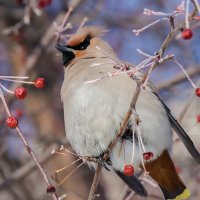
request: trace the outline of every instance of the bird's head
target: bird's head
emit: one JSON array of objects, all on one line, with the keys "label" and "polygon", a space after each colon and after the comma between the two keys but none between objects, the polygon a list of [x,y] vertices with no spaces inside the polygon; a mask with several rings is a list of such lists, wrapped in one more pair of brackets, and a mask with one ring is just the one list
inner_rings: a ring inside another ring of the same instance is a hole
[{"label": "bird's head", "polygon": [[70,37],[66,44],[64,45],[56,44],[56,48],[63,53],[63,65],[67,66],[67,64],[75,59],[91,57],[99,57],[103,55],[103,53],[96,48],[99,47],[108,53],[113,54],[112,48],[104,41],[100,38],[107,30],[101,27],[91,26],[90,27],[86,27],[82,28]]}]

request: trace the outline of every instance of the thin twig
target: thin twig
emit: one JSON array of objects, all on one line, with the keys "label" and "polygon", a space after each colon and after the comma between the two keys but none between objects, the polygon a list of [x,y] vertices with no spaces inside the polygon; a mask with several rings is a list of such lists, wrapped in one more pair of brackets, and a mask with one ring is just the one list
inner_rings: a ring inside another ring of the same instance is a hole
[{"label": "thin twig", "polygon": [[35,4],[34,1],[36,0],[31,0],[26,2],[26,5],[24,9],[24,14],[23,18],[14,25],[3,30],[3,34],[5,35],[9,35],[14,33],[18,33],[21,28],[26,25],[29,25],[30,23],[31,11],[32,11],[37,15],[39,16],[41,13],[37,7],[37,6],[33,5]]},{"label": "thin twig", "polygon": [[[16,130],[17,132],[19,137],[22,141],[24,145],[24,146],[28,153],[35,163],[39,169],[47,185],[47,186],[52,185],[50,182],[50,181],[44,170],[40,164],[33,151],[29,145],[26,139],[18,126],[17,125]],[[7,104],[5,100],[5,98],[1,89],[0,87],[0,97],[4,106],[8,116],[12,115],[11,114]],[[52,196],[54,200],[58,200],[56,193],[53,193]]]},{"label": "thin twig", "polygon": [[80,164],[69,173],[62,181],[58,183],[58,187],[59,186],[65,182],[70,176],[82,166],[83,166],[84,163],[83,162]]},{"label": "thin twig", "polygon": [[[69,7],[67,13],[65,15],[65,17],[64,17],[62,22],[59,28],[60,28],[60,31],[63,27],[64,29],[64,25],[65,26],[70,15],[73,10],[73,7]],[[58,34],[56,38],[56,42],[57,44],[60,40],[60,34]]]},{"label": "thin twig", "polygon": [[84,17],[79,26],[78,29],[79,30],[87,23],[89,19],[86,17]]},{"label": "thin twig", "polygon": [[[0,191],[5,189],[8,186],[17,182],[19,182],[25,177],[33,170],[36,169],[36,166],[33,160],[30,160],[29,162],[22,166],[18,169],[9,175],[9,177],[4,181],[0,183]],[[56,148],[56,150],[59,146],[57,144],[53,144],[47,148],[38,159],[39,159],[39,163],[43,164],[44,163],[48,161],[52,156],[49,152],[51,152],[52,148]]]},{"label": "thin twig", "polygon": [[[169,80],[158,84],[157,87],[158,90],[167,89],[168,89],[173,86],[181,82],[186,80],[188,78],[184,75],[186,74],[180,73],[176,75],[176,76]],[[186,70],[187,73],[190,77],[198,75],[200,72],[200,68],[199,66],[194,68],[188,68],[190,69]]]},{"label": "thin twig", "polygon": [[193,3],[200,15],[200,6],[197,0],[192,0]]},{"label": "thin twig", "polygon": [[102,166],[101,165],[97,165],[97,169],[96,169],[94,178],[92,184],[88,199],[89,200],[94,200],[95,199],[95,195],[98,184],[99,181],[102,168]]}]

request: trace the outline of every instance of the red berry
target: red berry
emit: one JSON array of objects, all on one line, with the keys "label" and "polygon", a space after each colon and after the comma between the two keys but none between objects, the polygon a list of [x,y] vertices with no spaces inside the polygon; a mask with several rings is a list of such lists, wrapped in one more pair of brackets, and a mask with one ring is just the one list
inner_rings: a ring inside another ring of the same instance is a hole
[{"label": "red berry", "polygon": [[134,173],[134,167],[131,165],[125,165],[124,168],[124,172],[123,170],[124,174],[124,175],[128,176],[132,176]]},{"label": "red berry", "polygon": [[39,0],[38,2],[38,6],[39,8],[43,8],[50,4],[51,4],[52,0]]},{"label": "red berry", "polygon": [[38,7],[40,8],[44,8],[47,4],[46,0],[39,0],[38,3]]},{"label": "red berry", "polygon": [[154,154],[151,152],[146,152],[144,153],[143,154],[143,159],[146,160],[151,160],[149,159],[153,158]]},{"label": "red berry", "polygon": [[36,88],[42,89],[43,87],[44,89],[45,83],[45,79],[43,78],[38,78],[33,82],[36,84],[34,84]]},{"label": "red berry", "polygon": [[23,4],[23,0],[16,0],[16,3],[19,4]]},{"label": "red berry", "polygon": [[198,115],[197,116],[197,122],[199,122],[200,124],[200,114]]},{"label": "red berry", "polygon": [[195,92],[196,94],[196,96],[200,97],[200,88],[196,88]]},{"label": "red berry", "polygon": [[45,2],[41,1],[38,2],[38,7],[40,8],[44,8],[46,6]]},{"label": "red berry", "polygon": [[27,93],[27,92],[26,88],[22,87],[19,87],[15,89],[14,93],[16,97],[16,98],[20,99],[24,99],[26,97]]},{"label": "red berry", "polygon": [[180,174],[182,170],[179,166],[176,166],[175,168],[177,173]]},{"label": "red berry", "polygon": [[182,32],[182,38],[186,40],[190,39],[191,37],[192,39],[193,34],[191,29],[187,28],[188,29],[184,29]]},{"label": "red berry", "polygon": [[55,193],[56,190],[54,186],[53,185],[49,185],[47,188],[47,193]]},{"label": "red berry", "polygon": [[18,121],[16,117],[12,116],[11,116],[6,119],[6,123],[9,128],[16,128],[18,125]]},{"label": "red berry", "polygon": [[19,118],[23,115],[23,112],[19,109],[17,108],[15,111],[15,115],[18,119]]}]

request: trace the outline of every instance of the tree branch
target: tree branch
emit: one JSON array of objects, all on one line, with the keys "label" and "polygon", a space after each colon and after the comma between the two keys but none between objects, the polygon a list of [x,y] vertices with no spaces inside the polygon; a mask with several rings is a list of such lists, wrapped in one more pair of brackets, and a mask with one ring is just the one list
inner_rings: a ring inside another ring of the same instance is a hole
[{"label": "tree branch", "polygon": [[[173,78],[169,80],[158,84],[157,87],[158,90],[167,89],[187,79],[185,75],[182,73],[178,73],[180,74],[176,75],[176,77],[173,77]],[[187,74],[191,77],[199,74],[200,72],[200,67],[196,67],[194,68],[190,68],[187,70]]]},{"label": "tree branch", "polygon": [[96,169],[94,178],[92,184],[88,199],[89,200],[94,200],[96,195],[95,195],[99,180],[102,168],[102,166],[101,165],[97,165],[97,169]]}]

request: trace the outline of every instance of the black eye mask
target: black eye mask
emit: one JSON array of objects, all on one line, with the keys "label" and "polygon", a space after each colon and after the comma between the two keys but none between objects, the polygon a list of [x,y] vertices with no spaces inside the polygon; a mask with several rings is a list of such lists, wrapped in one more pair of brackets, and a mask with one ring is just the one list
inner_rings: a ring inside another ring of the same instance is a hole
[{"label": "black eye mask", "polygon": [[90,41],[91,37],[92,36],[88,35],[85,40],[78,45],[74,46],[70,46],[70,45],[65,46],[65,45],[63,46],[59,44],[56,45],[56,48],[63,53],[63,65],[65,65],[75,58],[75,54],[74,54],[73,50],[83,50],[88,49],[86,48],[90,45]]},{"label": "black eye mask", "polygon": [[76,50],[83,50],[88,49],[86,48],[90,45],[90,41],[91,37],[88,35],[84,41],[79,44],[75,46],[66,45],[68,46],[66,47]]},{"label": "black eye mask", "polygon": [[75,58],[75,57],[74,53],[69,51],[70,52],[63,52],[63,65],[65,65],[69,62]]}]

